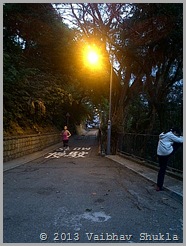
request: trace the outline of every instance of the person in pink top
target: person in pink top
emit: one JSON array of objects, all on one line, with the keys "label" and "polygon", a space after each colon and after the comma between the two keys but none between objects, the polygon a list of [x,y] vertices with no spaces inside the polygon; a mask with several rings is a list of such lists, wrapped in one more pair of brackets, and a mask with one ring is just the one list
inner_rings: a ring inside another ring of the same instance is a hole
[{"label": "person in pink top", "polygon": [[63,146],[64,148],[69,149],[69,144],[68,146],[69,138],[71,135],[72,134],[68,131],[67,126],[64,126],[64,130],[61,130],[63,131],[59,134],[62,136]]}]

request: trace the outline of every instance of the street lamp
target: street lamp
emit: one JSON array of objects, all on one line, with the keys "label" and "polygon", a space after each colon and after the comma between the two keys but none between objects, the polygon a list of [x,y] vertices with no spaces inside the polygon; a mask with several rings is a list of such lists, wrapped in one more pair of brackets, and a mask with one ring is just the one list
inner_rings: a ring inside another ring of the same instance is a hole
[{"label": "street lamp", "polygon": [[110,155],[110,151],[111,139],[111,114],[112,106],[111,108],[112,104],[112,90],[113,70],[112,65],[113,61],[112,60],[112,56],[111,59],[111,63],[110,78],[110,85],[109,100],[109,116],[108,120],[107,133],[107,153],[105,154]]},{"label": "street lamp", "polygon": [[[111,136],[111,114],[112,96],[112,89],[113,71],[113,59],[111,55],[111,61],[110,78],[110,83],[109,100],[109,115],[108,119],[107,134],[107,147],[106,154],[109,155],[110,155]],[[95,66],[99,67],[100,63],[100,55],[98,51],[95,47],[96,46],[92,47],[88,46],[88,48],[86,52],[85,51],[86,56],[86,60],[88,60],[89,64]]]},{"label": "street lamp", "polygon": [[83,53],[84,51],[84,61],[85,65],[89,67],[89,68],[98,69],[98,70],[101,69],[101,57],[100,50],[94,45],[91,46],[89,45],[85,47]]},{"label": "street lamp", "polygon": [[89,50],[88,57],[87,55],[88,59],[88,60],[90,64],[94,65],[98,62],[99,58],[99,57],[96,51],[94,50]]}]

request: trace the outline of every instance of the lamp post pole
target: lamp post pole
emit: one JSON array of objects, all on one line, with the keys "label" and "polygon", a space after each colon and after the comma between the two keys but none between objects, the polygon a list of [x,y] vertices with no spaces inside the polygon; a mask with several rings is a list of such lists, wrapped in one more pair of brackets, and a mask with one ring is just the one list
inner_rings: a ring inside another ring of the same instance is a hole
[{"label": "lamp post pole", "polygon": [[111,63],[110,78],[110,86],[109,101],[109,116],[108,120],[107,135],[107,155],[110,155],[110,151],[111,139],[111,125],[112,127],[111,122],[111,112],[112,106],[111,108],[112,104],[112,87],[113,73],[112,62],[113,64],[112,60],[112,56],[111,59]]}]

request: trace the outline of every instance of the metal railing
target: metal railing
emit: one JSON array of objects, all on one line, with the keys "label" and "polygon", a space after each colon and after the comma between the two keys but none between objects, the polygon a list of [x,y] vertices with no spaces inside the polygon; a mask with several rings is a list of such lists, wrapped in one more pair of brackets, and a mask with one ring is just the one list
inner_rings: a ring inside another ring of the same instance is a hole
[{"label": "metal railing", "polygon": [[[158,166],[157,153],[156,153],[159,136],[157,135],[139,134],[127,133],[125,134],[119,134],[118,139],[117,148],[117,152],[129,155],[140,159],[146,161],[155,166]],[[168,165],[167,169],[173,172],[176,172],[182,174],[183,172],[183,147],[180,147],[170,159]]]}]

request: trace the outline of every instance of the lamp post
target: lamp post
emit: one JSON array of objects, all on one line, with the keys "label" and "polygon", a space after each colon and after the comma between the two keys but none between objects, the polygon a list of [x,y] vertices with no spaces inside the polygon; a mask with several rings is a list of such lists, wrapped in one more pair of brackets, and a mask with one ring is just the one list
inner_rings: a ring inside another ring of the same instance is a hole
[{"label": "lamp post", "polygon": [[[109,114],[108,119],[107,136],[107,148],[106,153],[108,155],[110,155],[111,136],[111,115],[112,97],[112,89],[113,71],[113,57],[111,53],[111,62],[110,79],[110,84],[109,101]],[[94,47],[90,47],[90,45],[87,50],[85,50],[86,63],[88,59],[88,61],[90,65],[94,67],[95,66],[99,67],[100,61],[99,62],[100,54],[99,55],[98,51],[94,45]]]},{"label": "lamp post", "polygon": [[112,106],[111,108],[112,104],[112,90],[113,70],[112,65],[113,61],[112,60],[112,56],[111,58],[111,63],[110,78],[110,84],[109,99],[109,116],[108,120],[107,133],[107,155],[110,155],[110,151],[111,139],[111,114]]}]

